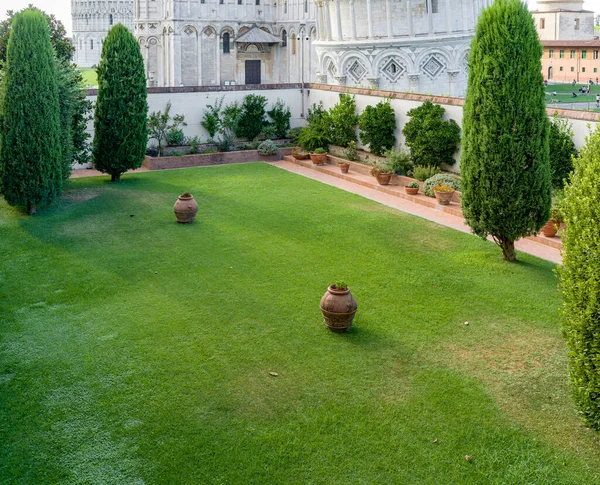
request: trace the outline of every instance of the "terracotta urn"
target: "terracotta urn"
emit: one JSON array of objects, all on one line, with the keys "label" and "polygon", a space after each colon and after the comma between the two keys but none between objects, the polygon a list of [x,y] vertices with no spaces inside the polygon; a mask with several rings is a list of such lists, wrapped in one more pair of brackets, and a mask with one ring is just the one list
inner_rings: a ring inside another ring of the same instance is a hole
[{"label": "terracotta urn", "polygon": [[450,192],[442,192],[434,190],[434,193],[437,200],[440,205],[449,205],[453,197],[454,191]]},{"label": "terracotta urn", "polygon": [[343,173],[348,173],[349,171],[350,164],[348,163],[340,163],[339,166],[342,174]]},{"label": "terracotta urn", "polygon": [[405,193],[408,195],[417,195],[419,190],[419,188],[417,187],[409,187],[405,186]]},{"label": "terracotta urn", "polygon": [[557,230],[557,224],[554,220],[549,220],[542,228],[542,232],[544,236],[548,237],[552,237],[556,236]]},{"label": "terracotta urn", "polygon": [[174,212],[179,223],[185,223],[194,222],[196,214],[198,210],[198,205],[193,196],[188,192],[186,192],[179,197],[174,206]]},{"label": "terracotta urn", "polygon": [[339,291],[333,283],[326,291],[320,302],[320,306],[324,319],[325,325],[332,331],[338,333],[346,332],[351,327],[357,308],[357,304],[352,295],[349,288]]},{"label": "terracotta urn", "polygon": [[390,183],[392,175],[391,173],[377,173],[376,177],[378,184],[383,185],[387,185]]},{"label": "terracotta urn", "polygon": [[327,159],[327,153],[319,154],[314,153],[310,153],[310,157],[312,161],[315,165],[321,165],[325,163]]}]

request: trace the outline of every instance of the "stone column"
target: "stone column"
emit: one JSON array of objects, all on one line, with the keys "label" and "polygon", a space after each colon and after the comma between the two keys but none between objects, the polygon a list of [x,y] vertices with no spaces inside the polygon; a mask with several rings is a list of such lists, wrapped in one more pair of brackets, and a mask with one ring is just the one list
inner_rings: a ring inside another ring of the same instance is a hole
[{"label": "stone column", "polygon": [[221,59],[221,38],[218,32],[216,34],[216,85],[220,85],[221,83],[220,63]]},{"label": "stone column", "polygon": [[450,96],[452,97],[456,97],[457,95],[456,82],[460,73],[459,69],[454,71],[448,71],[449,80],[450,88]]},{"label": "stone column", "polygon": [[392,39],[393,35],[392,20],[392,16],[391,5],[390,0],[386,0],[386,4],[387,24],[387,36]]},{"label": "stone column", "polygon": [[419,89],[419,82],[420,74],[418,73],[411,73],[409,74],[408,74],[410,90],[412,92],[417,92]]},{"label": "stone column", "polygon": [[372,13],[372,9],[371,0],[367,0],[367,12],[368,32],[368,38],[373,38],[373,32]]},{"label": "stone column", "polygon": [[330,16],[329,2],[325,2],[324,6],[325,10],[326,35],[326,40],[331,41],[332,39],[331,14]]},{"label": "stone column", "polygon": [[341,41],[342,39],[343,41],[342,24],[341,15],[340,0],[335,0],[336,13],[337,33],[337,39]]},{"label": "stone column", "polygon": [[316,17],[317,39],[319,40],[323,40],[324,38],[323,25],[322,19],[323,13],[322,11],[323,7],[323,2],[321,1],[315,1],[316,9],[317,7]]},{"label": "stone column", "polygon": [[433,33],[433,18],[432,5],[432,1],[430,0],[426,0],[427,2],[427,6],[428,28],[428,32],[431,36]]},{"label": "stone column", "polygon": [[406,0],[407,15],[408,35],[411,37],[415,36],[414,35],[414,27],[412,13],[412,9],[411,0]]},{"label": "stone column", "polygon": [[351,21],[351,35],[353,40],[357,40],[356,25],[356,16],[355,11],[354,0],[349,0],[350,11]]},{"label": "stone column", "polygon": [[447,33],[451,33],[453,29],[452,24],[452,15],[451,4],[451,0],[445,0],[446,25],[446,27]]}]

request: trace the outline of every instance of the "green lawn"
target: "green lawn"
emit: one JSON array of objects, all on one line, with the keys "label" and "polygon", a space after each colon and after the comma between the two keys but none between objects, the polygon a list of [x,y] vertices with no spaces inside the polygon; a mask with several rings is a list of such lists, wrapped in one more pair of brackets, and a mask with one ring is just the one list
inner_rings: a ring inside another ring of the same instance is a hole
[{"label": "green lawn", "polygon": [[82,75],[84,84],[88,86],[96,87],[98,83],[97,82],[97,74],[95,69],[87,68],[81,68],[79,69]]},{"label": "green lawn", "polygon": [[[581,83],[574,86],[570,84],[550,84],[545,88],[546,96],[546,102],[549,103],[556,99],[563,103],[571,103],[586,102],[595,103],[596,96],[600,91],[600,86],[595,84],[590,86],[590,95],[585,95],[579,92],[580,87],[587,86],[587,83]],[[577,94],[577,98],[572,97],[573,92]],[[556,96],[552,95],[556,91]]]},{"label": "green lawn", "polygon": [[[125,175],[118,185],[101,178],[75,179],[59,203],[31,218],[0,202],[0,482],[8,484],[564,484],[600,484],[598,436],[581,425],[573,409],[567,384],[565,347],[559,331],[559,298],[552,264],[521,253],[517,264],[502,263],[499,250],[492,244],[262,163]],[[349,334],[333,334],[323,325],[318,304],[328,284],[342,277],[349,283],[360,309]],[[196,223],[177,225],[171,209],[177,195],[186,190],[193,192],[200,206]]]}]

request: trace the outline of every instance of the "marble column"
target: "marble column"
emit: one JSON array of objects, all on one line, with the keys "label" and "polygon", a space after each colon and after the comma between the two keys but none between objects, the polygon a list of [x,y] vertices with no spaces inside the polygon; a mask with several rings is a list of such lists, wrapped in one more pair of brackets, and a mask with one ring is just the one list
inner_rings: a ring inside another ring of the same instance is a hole
[{"label": "marble column", "polygon": [[357,40],[356,25],[356,15],[355,11],[354,0],[349,0],[350,11],[351,21],[351,35],[353,40]]},{"label": "marble column", "polygon": [[449,80],[450,88],[450,96],[452,97],[456,97],[457,95],[457,88],[456,90],[457,79],[461,71],[457,70],[455,71],[448,71]]},{"label": "marble column", "polygon": [[391,6],[391,2],[390,0],[386,0],[386,5],[387,25],[387,34],[388,38],[392,38],[393,37],[392,16]]},{"label": "marble column", "polygon": [[445,0],[446,25],[446,27],[447,33],[451,33],[453,29],[452,24],[452,15],[451,4],[451,0]]},{"label": "marble column", "polygon": [[427,12],[428,28],[428,32],[431,36],[433,33],[433,14],[432,1],[430,0],[426,0],[427,2]]},{"label": "marble column", "polygon": [[337,40],[343,40],[342,24],[341,13],[340,0],[335,0],[336,13],[337,35]]},{"label": "marble column", "polygon": [[419,84],[420,74],[418,73],[410,73],[412,74],[408,74],[410,90],[412,92],[418,92],[419,90]]},{"label": "marble column", "polygon": [[413,22],[412,9],[411,0],[406,0],[407,16],[408,34],[410,37],[414,36],[414,26]]},{"label": "marble column", "polygon": [[325,8],[326,33],[326,40],[331,41],[332,39],[331,14],[330,16],[329,2],[325,2],[324,8]]},{"label": "marble column", "polygon": [[367,0],[367,12],[368,32],[368,38],[373,38],[373,30],[372,13],[372,9],[371,0]]}]

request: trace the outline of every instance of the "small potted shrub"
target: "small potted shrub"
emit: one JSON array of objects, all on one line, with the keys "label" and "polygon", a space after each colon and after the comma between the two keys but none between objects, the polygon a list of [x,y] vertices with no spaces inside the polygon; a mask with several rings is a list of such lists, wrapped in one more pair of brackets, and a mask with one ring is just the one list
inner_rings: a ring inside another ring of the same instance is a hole
[{"label": "small potted shrub", "polygon": [[561,223],[563,222],[563,216],[558,208],[552,208],[550,220],[542,227],[542,232],[544,236],[548,237],[552,237],[556,236],[556,235]]},{"label": "small potted shrub", "polygon": [[174,206],[174,212],[179,223],[189,223],[194,221],[196,214],[198,210],[198,205],[194,199],[194,198],[189,192],[185,192],[179,196]]},{"label": "small potted shrub", "polygon": [[383,162],[377,162],[372,168],[370,172],[372,176],[376,177],[377,180],[380,185],[389,185],[392,175],[392,169],[387,163]]},{"label": "small potted shrub", "polygon": [[310,153],[310,157],[312,161],[315,165],[321,165],[325,163],[327,158],[328,153],[322,148],[318,148],[313,151],[315,152]]},{"label": "small potted shrub", "polygon": [[309,158],[309,153],[301,148],[299,147],[294,147],[292,150],[292,156],[297,160],[304,160]]},{"label": "small potted shrub", "polygon": [[405,186],[405,193],[409,195],[417,195],[419,190],[420,186],[418,182],[412,182]]},{"label": "small potted shrub", "polygon": [[440,205],[449,205],[454,195],[455,189],[448,185],[440,181],[434,188],[435,197]]},{"label": "small potted shrub", "polygon": [[322,298],[320,302],[320,306],[324,319],[324,324],[332,331],[338,333],[346,332],[353,323],[353,319],[357,310],[357,304],[352,295],[346,283],[341,280],[329,286]]},{"label": "small potted shrub", "polygon": [[278,154],[279,150],[278,146],[271,140],[265,140],[259,144],[257,150],[260,155],[265,156],[269,156]]}]

